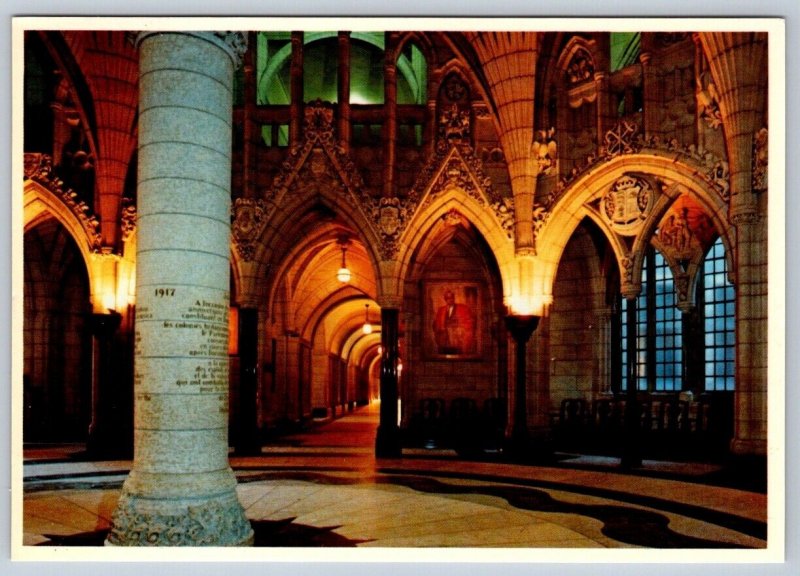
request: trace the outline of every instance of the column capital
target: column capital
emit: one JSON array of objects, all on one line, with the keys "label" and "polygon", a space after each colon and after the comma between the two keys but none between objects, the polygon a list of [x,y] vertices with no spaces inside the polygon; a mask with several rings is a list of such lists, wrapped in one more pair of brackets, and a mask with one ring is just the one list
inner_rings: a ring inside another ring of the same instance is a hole
[{"label": "column capital", "polygon": [[642,289],[641,284],[625,284],[621,289],[621,294],[625,299],[630,300],[635,300],[640,294]]},{"label": "column capital", "polygon": [[228,31],[200,32],[192,31],[144,31],[137,35],[135,43],[137,47],[149,36],[167,34],[177,34],[195,37],[208,41],[216,45],[225,51],[231,59],[237,70],[243,63],[243,58],[247,48],[247,36],[246,32]]},{"label": "column capital", "polygon": [[510,315],[505,317],[506,326],[514,339],[519,344],[523,344],[528,341],[538,325],[540,317],[532,315]]},{"label": "column capital", "polygon": [[381,309],[398,309],[398,310],[402,308],[402,295],[397,295],[392,294],[388,295],[381,295],[376,298],[377,302]]}]

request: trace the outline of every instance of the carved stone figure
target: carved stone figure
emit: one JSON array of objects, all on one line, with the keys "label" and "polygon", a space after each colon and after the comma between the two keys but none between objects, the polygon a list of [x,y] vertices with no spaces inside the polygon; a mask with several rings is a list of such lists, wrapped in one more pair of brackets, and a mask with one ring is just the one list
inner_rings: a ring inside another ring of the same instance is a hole
[{"label": "carved stone figure", "polygon": [[537,164],[539,174],[551,175],[555,169],[555,164],[557,157],[557,143],[554,138],[555,130],[553,127],[548,130],[542,130],[537,133],[537,138],[532,145],[532,152]]}]

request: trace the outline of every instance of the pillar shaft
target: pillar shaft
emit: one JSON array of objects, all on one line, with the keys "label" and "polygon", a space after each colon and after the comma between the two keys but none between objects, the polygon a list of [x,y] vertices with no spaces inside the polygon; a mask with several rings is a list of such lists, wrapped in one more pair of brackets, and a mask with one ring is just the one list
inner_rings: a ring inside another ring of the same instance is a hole
[{"label": "pillar shaft", "polygon": [[240,364],[238,425],[237,429],[236,450],[237,454],[260,454],[261,450],[258,421],[258,316],[258,310],[254,308],[239,308],[239,358]]},{"label": "pillar shaft", "polygon": [[[121,323],[121,315],[114,312],[106,314],[93,314],[91,319],[93,368],[92,373],[92,394],[91,421],[88,432],[87,450],[91,457],[130,456],[130,434],[121,429],[120,423],[125,422],[123,391],[119,389],[122,380],[114,371],[114,335]],[[130,412],[130,403],[126,406]]]},{"label": "pillar shaft", "polygon": [[621,465],[627,468],[640,466],[642,462],[640,436],[640,418],[638,397],[637,368],[636,364],[637,356],[636,316],[637,312],[637,297],[627,298],[626,318],[627,340],[626,360],[627,364],[627,381],[626,400],[624,417],[625,425],[625,438]]},{"label": "pillar shaft", "polygon": [[734,436],[731,447],[734,453],[765,455],[767,446],[767,349],[768,338],[767,315],[768,291],[766,279],[766,267],[759,255],[764,251],[763,232],[758,229],[762,224],[755,214],[749,217],[741,216],[735,219],[737,243],[736,310],[736,351],[735,374],[736,389],[734,415]]},{"label": "pillar shaft", "polygon": [[[397,128],[397,108],[396,104],[397,92],[396,65],[394,61],[386,61],[384,69],[384,92],[385,96],[384,107],[384,162],[385,166],[384,177],[384,196],[395,196],[395,175]],[[387,51],[387,59],[393,55],[395,51]]]},{"label": "pillar shaft", "polygon": [[134,464],[123,488],[107,544],[125,546],[230,546],[251,544],[254,535],[236,495],[236,481],[228,462],[228,340],[232,86],[236,47],[214,33],[144,33],[139,37],[140,73],[137,277],[136,294]]},{"label": "pillar shaft", "polygon": [[350,96],[350,32],[339,32],[338,39],[339,61],[338,73],[339,77],[338,92],[339,119],[338,126],[338,140],[344,148],[345,152],[349,152],[351,139],[351,119]]},{"label": "pillar shaft", "polygon": [[523,315],[512,315],[506,317],[506,326],[515,342],[515,374],[514,407],[512,428],[511,449],[515,456],[526,457],[529,447],[527,392],[527,372],[526,368],[527,346],[528,341],[538,325],[540,317]]},{"label": "pillar shaft", "polygon": [[291,108],[290,113],[290,145],[300,142],[302,131],[304,92],[303,57],[303,32],[293,32],[291,36],[290,87]]},{"label": "pillar shaft", "polygon": [[376,446],[376,456],[380,458],[389,458],[400,457],[402,451],[398,421],[398,379],[397,366],[399,342],[399,309],[383,307],[381,311],[381,340],[382,352],[380,374],[380,394],[381,398],[380,413],[380,421],[377,433]]}]

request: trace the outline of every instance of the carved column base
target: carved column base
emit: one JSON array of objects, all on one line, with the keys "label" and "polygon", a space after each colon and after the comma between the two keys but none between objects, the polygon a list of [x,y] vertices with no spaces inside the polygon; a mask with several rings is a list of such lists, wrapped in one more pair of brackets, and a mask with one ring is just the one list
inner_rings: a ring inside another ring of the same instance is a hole
[{"label": "carved column base", "polygon": [[113,528],[104,543],[108,546],[253,546],[254,534],[234,491],[225,494],[205,499],[180,498],[175,500],[153,499],[123,493],[113,516]]}]

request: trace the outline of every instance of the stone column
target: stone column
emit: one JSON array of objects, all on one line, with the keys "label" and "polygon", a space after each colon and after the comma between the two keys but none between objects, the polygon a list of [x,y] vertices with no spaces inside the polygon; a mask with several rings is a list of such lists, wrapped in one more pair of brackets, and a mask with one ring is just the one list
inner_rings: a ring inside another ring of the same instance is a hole
[{"label": "stone column", "polygon": [[[121,407],[115,397],[120,392],[113,389],[115,385],[121,384],[121,378],[115,378],[113,371],[114,335],[121,323],[121,315],[116,312],[92,314],[91,320],[92,342],[92,396],[91,421],[88,432],[87,451],[91,457],[102,457],[124,455],[130,456],[130,447],[126,446],[117,424],[122,420]],[[130,440],[130,434],[126,439]]]},{"label": "stone column", "polygon": [[612,97],[610,93],[608,74],[602,71],[597,71],[594,76],[596,95],[596,119],[597,133],[596,138],[597,146],[601,147],[605,145],[604,137],[607,131],[611,128],[614,121],[614,115],[612,112]]},{"label": "stone column", "polygon": [[636,330],[637,298],[635,293],[632,292],[624,295],[627,300],[626,316],[627,340],[626,358],[627,362],[627,380],[626,401],[624,414],[625,430],[625,437],[621,462],[623,468],[641,467],[642,461],[640,431],[640,411],[638,399],[638,387],[636,366],[637,354],[637,337]]},{"label": "stone column", "polygon": [[291,37],[290,85],[290,145],[300,142],[302,138],[303,110],[304,97],[303,46],[304,37],[302,32],[292,32]]},{"label": "stone column", "polygon": [[140,67],[137,281],[135,365],[135,444],[133,469],[125,482],[106,544],[121,546],[239,546],[252,544],[253,533],[236,495],[236,481],[228,461],[228,342],[232,85],[234,68],[245,46],[244,35],[232,33],[147,33],[139,35]]},{"label": "stone column", "polygon": [[642,124],[641,133],[648,137],[659,134],[661,108],[658,104],[659,96],[657,89],[658,78],[655,69],[651,62],[652,55],[646,51],[640,54],[640,62],[642,73]]},{"label": "stone column", "polygon": [[[242,167],[243,177],[242,194],[244,198],[253,198],[257,171],[257,155],[258,147],[257,140],[260,134],[260,130],[257,126],[257,107],[256,102],[257,98],[256,91],[255,50],[246,52],[243,66],[244,88],[244,100],[242,108],[243,115],[242,122],[243,129],[242,158]],[[248,39],[254,39],[252,31]]]},{"label": "stone column", "polygon": [[380,376],[380,394],[381,398],[380,413],[380,421],[377,433],[376,446],[376,458],[400,458],[402,453],[399,428],[397,423],[398,411],[398,382],[397,365],[399,341],[399,309],[381,307],[381,342],[382,350]]},{"label": "stone column", "polygon": [[384,196],[391,197],[395,196],[395,175],[397,128],[397,88],[395,50],[386,50],[386,61],[384,67],[384,91],[385,95],[384,110],[384,126],[383,130],[384,138],[384,185],[383,192]]},{"label": "stone column", "polygon": [[338,37],[338,50],[339,60],[338,73],[339,77],[338,92],[339,122],[338,120],[338,140],[341,144],[346,152],[350,152],[351,134],[350,80],[350,32],[339,32]]},{"label": "stone column", "polygon": [[736,323],[736,350],[735,377],[736,387],[734,413],[734,437],[731,444],[732,453],[746,455],[767,455],[767,361],[768,339],[767,320],[768,288],[766,276],[765,240],[766,230],[758,230],[763,223],[759,214],[745,214],[734,216],[733,222],[736,227],[737,248],[736,303],[735,313]]},{"label": "stone column", "polygon": [[613,310],[609,307],[605,307],[600,309],[596,312],[595,319],[596,326],[595,331],[594,344],[595,376],[592,391],[594,392],[607,393],[611,391],[611,364],[610,359],[612,322]]},{"label": "stone column", "polygon": [[236,453],[240,455],[252,455],[261,453],[261,446],[258,422],[258,343],[258,312],[256,308],[239,308],[239,355],[240,363],[239,394],[239,417],[237,425]]},{"label": "stone column", "polygon": [[528,341],[538,325],[540,318],[536,316],[524,315],[510,315],[505,318],[506,326],[515,342],[515,374],[514,407],[509,451],[514,458],[526,458],[530,456],[529,452],[531,447],[528,428],[526,351]]}]

